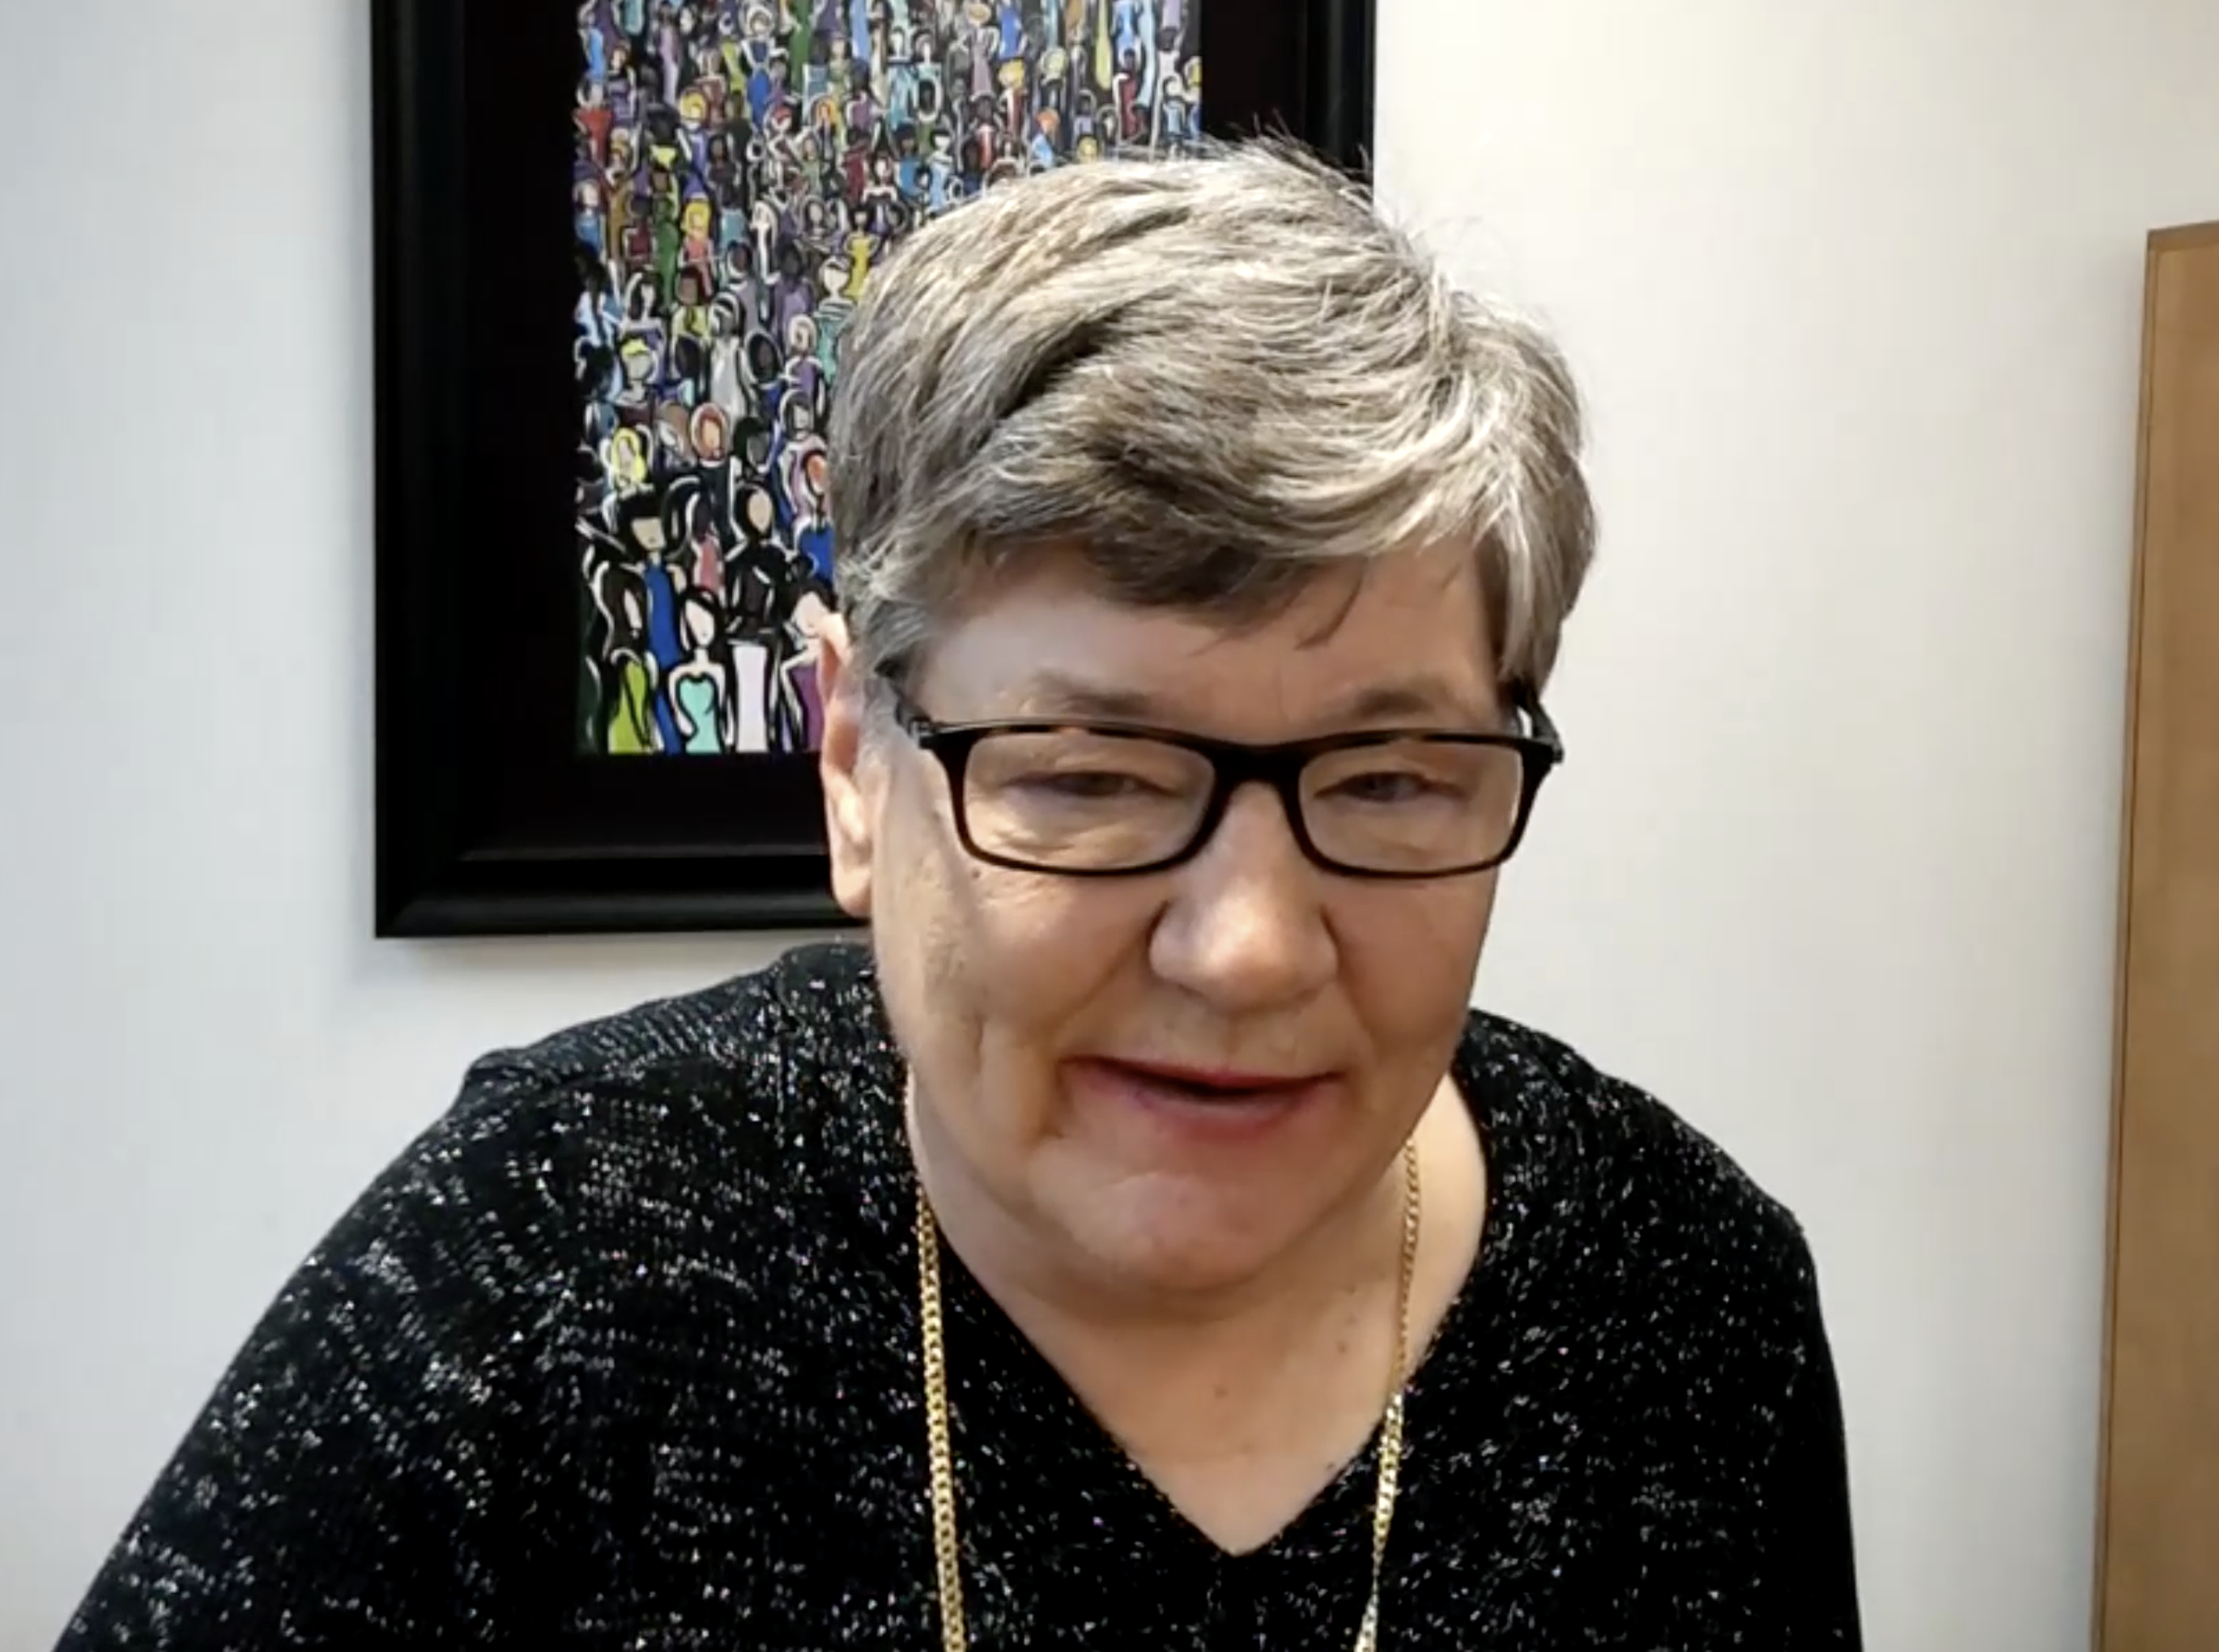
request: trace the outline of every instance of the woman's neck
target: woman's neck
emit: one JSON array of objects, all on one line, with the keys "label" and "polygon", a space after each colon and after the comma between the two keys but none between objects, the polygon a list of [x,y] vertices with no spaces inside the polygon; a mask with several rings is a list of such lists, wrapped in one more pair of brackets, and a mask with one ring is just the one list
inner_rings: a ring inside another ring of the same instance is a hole
[{"label": "woman's neck", "polygon": [[[1035,1231],[964,1175],[960,1163],[913,1105],[909,1111],[912,1152],[947,1242],[983,1287],[1110,1432],[1145,1462],[1153,1444],[1178,1452],[1188,1440],[1236,1442],[1315,1400],[1343,1367],[1351,1392],[1383,1398],[1392,1363],[1402,1259],[1405,1180],[1399,1154],[1368,1188],[1255,1276],[1220,1290],[1176,1294],[1134,1290],[1065,1261]],[[1422,1352],[1471,1266],[1483,1218],[1486,1180],[1476,1130],[1453,1084],[1445,1079],[1412,1136],[1423,1184],[1420,1245],[1408,1312],[1414,1362]]]}]

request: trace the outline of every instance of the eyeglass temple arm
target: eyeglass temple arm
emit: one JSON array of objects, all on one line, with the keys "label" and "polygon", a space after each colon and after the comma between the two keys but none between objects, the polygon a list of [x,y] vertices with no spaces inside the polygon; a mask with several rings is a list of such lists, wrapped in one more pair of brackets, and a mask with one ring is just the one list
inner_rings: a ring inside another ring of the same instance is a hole
[{"label": "eyeglass temple arm", "polygon": [[1550,748],[1557,762],[1563,761],[1564,749],[1559,730],[1542,706],[1538,696],[1531,685],[1520,680],[1507,685],[1512,706],[1526,717],[1531,727],[1532,737]]}]

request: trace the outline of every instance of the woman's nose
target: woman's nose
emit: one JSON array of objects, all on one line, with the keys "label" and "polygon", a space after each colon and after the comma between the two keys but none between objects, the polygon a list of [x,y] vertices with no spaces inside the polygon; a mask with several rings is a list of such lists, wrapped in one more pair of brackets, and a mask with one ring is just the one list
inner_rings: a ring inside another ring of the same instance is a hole
[{"label": "woman's nose", "polygon": [[1331,982],[1338,966],[1337,953],[1322,904],[1324,874],[1303,854],[1279,798],[1259,783],[1236,789],[1214,835],[1192,860],[1173,871],[1173,891],[1151,938],[1150,961],[1159,977],[1232,1014],[1279,1007],[1308,997]]}]

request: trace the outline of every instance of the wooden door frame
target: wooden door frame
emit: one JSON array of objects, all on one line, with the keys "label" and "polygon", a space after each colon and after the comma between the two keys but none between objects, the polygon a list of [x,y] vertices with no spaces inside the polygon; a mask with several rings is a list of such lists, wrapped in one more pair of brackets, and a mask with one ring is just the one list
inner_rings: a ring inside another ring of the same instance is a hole
[{"label": "wooden door frame", "polygon": [[[2149,235],[2146,254],[2135,502],[2135,524],[2119,873],[2120,906],[2116,943],[2112,1095],[2108,1181],[2104,1320],[2092,1643],[2099,1652],[2172,1652],[2112,1643],[2108,1635],[2118,1579],[2115,1573],[2113,1447],[2116,1421],[2121,1303],[2120,1270],[2124,1207],[2123,1171],[2129,1146],[2130,957],[2132,953],[2138,773],[2142,759],[2143,663],[2147,630],[2145,607],[2151,557],[2152,456],[2155,429],[2160,324],[2160,271],[2167,255],[2219,246],[2219,221],[2159,230]],[[2195,1280],[2185,1276],[2166,1287],[2183,1301],[2185,1313],[2197,1313],[2219,1280],[2197,1296]],[[2219,1155],[2219,1106],[2214,1106],[2207,1126],[2215,1155]],[[2215,616],[2213,647],[2219,649],[2219,616]]]}]

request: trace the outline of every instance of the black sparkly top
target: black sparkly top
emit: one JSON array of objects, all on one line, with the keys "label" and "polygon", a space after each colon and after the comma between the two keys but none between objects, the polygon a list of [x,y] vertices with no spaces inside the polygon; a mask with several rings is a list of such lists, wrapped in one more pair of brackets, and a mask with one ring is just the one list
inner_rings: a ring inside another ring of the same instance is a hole
[{"label": "black sparkly top", "polygon": [[[645,1007],[477,1065],[455,1107],[384,1173],[288,1284],[158,1482],[64,1635],[65,1649],[507,1646],[533,1649],[938,1649],[916,1300],[914,1179],[901,1118],[902,1071],[864,952],[825,945],[699,995]],[[1533,1032],[1475,1014],[1455,1068],[1489,1151],[1491,1196],[1478,1262],[1408,1392],[1407,1458],[1383,1590],[1383,1648],[1789,1652],[1859,1645],[1839,1406],[1807,1247],[1793,1220],[1669,1111]],[[967,1599],[976,1649],[1346,1650],[1367,1595],[1373,1460],[1368,1451],[1264,1549],[1230,1556],[1181,1520],[951,1255],[942,1260]]]}]

